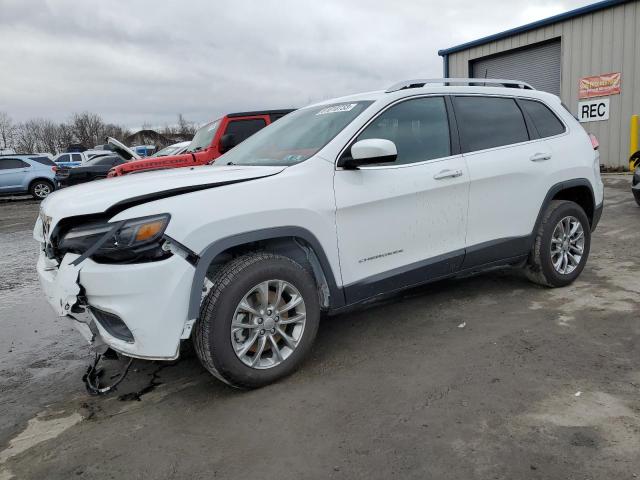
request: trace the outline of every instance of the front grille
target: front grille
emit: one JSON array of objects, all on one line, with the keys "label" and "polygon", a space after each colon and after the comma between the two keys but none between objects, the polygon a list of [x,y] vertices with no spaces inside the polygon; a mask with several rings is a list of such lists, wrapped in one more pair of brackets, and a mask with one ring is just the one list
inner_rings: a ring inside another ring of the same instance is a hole
[{"label": "front grille", "polygon": [[134,343],[134,338],[132,333],[121,319],[116,315],[90,306],[89,308],[95,319],[111,336],[130,343]]}]

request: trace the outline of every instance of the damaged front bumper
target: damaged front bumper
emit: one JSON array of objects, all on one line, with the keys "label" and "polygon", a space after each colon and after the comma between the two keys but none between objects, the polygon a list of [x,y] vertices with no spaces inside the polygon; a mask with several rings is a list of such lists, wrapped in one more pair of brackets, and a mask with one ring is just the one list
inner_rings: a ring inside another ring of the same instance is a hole
[{"label": "damaged front bumper", "polygon": [[79,256],[68,252],[60,262],[50,259],[41,250],[37,265],[39,280],[47,300],[58,315],[68,317],[87,340],[97,346],[102,342],[123,355],[145,359],[171,360],[178,357],[181,338],[188,338],[194,321],[186,318],[194,269],[193,265],[180,256],[174,255],[161,261],[132,264],[101,264],[87,258],[76,266],[72,264]]}]

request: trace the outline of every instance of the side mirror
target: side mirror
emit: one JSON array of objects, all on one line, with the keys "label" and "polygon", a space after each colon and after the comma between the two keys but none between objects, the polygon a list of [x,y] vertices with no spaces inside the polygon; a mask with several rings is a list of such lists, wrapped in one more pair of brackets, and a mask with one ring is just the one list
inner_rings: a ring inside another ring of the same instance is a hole
[{"label": "side mirror", "polygon": [[396,145],[392,141],[384,139],[365,139],[357,142],[351,146],[350,150],[351,156],[342,157],[338,162],[338,166],[347,169],[357,169],[361,166],[387,163],[395,161],[397,157],[397,150]]},{"label": "side mirror", "polygon": [[236,142],[235,135],[231,134],[226,134],[221,137],[219,145],[219,149],[220,153],[224,153],[236,146]]}]

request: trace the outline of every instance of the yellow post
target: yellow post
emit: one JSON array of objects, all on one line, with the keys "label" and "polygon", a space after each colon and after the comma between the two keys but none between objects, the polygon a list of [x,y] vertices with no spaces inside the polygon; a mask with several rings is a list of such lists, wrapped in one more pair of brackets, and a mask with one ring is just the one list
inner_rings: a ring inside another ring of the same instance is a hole
[{"label": "yellow post", "polygon": [[632,155],[640,150],[640,115],[635,114],[631,116],[630,129],[630,139],[629,162],[629,167],[632,172],[635,167],[634,163],[631,159]]}]

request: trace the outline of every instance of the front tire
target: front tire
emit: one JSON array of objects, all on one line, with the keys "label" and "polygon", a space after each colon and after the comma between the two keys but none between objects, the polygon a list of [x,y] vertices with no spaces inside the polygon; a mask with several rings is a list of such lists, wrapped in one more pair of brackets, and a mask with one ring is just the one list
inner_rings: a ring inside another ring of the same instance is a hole
[{"label": "front tire", "polygon": [[257,388],[273,382],[293,372],[309,352],[317,332],[320,316],[320,305],[315,281],[309,272],[290,258],[269,253],[253,252],[234,259],[219,269],[213,280],[213,285],[202,305],[199,318],[195,325],[194,344],[196,352],[203,366],[213,375],[232,386],[240,388]]},{"label": "front tire", "polygon": [[537,231],[535,241],[526,266],[525,271],[529,279],[535,283],[550,287],[562,287],[570,284],[580,275],[587,261],[590,250],[591,232],[589,221],[583,209],[575,202],[559,200],[553,200],[547,207]]},{"label": "front tire", "polygon": [[42,200],[54,191],[54,187],[52,183],[46,180],[37,180],[32,183],[29,189],[29,193],[37,200]]}]

